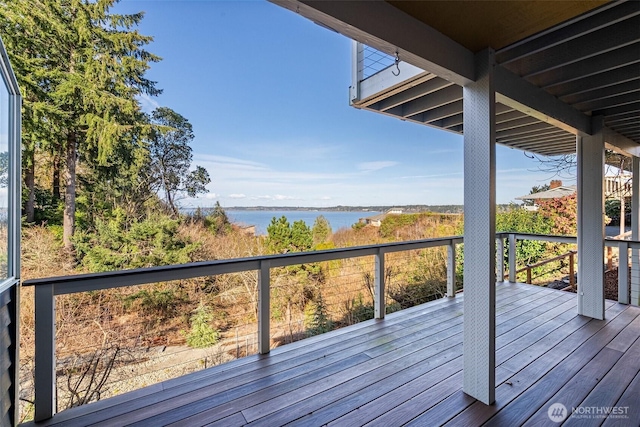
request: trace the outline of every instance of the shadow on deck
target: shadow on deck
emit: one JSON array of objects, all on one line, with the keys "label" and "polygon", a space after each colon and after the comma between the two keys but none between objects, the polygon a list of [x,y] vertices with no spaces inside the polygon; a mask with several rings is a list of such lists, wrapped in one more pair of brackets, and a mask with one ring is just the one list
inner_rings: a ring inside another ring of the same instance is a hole
[{"label": "shadow on deck", "polygon": [[[389,315],[385,320],[372,320],[274,349],[269,355],[248,357],[112,398],[62,412],[46,423],[22,425],[99,426],[138,425],[150,426],[249,425],[277,426],[286,424],[304,426],[335,425],[427,426],[436,425],[553,425],[547,412],[552,404],[561,403],[570,411],[579,408],[565,425],[638,425],[640,411],[640,308],[606,301],[606,321],[591,320],[577,315],[575,294],[528,285],[501,283],[497,287],[497,378],[496,403],[488,407],[462,393],[462,329],[463,293],[455,298],[439,300]],[[601,412],[612,407],[615,414],[607,418]]]}]

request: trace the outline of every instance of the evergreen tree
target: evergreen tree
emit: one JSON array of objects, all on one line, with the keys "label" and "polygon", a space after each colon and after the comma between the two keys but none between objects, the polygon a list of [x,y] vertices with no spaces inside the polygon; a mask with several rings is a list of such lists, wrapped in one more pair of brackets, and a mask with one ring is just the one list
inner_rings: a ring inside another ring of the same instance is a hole
[{"label": "evergreen tree", "polygon": [[311,336],[322,334],[331,331],[334,325],[328,314],[327,308],[321,294],[319,294],[316,301],[311,301],[306,304],[304,311],[304,322],[307,333]]},{"label": "evergreen tree", "polygon": [[285,215],[280,218],[273,217],[267,229],[267,241],[270,252],[275,253],[287,253],[291,248],[291,227]]},{"label": "evergreen tree", "polygon": [[206,217],[205,222],[206,226],[215,234],[225,234],[231,231],[232,229],[231,223],[226,213],[218,201],[217,200],[212,213]]},{"label": "evergreen tree", "polygon": [[320,215],[316,219],[312,228],[313,244],[318,245],[327,241],[332,234],[332,230],[329,222],[324,216]]},{"label": "evergreen tree", "polygon": [[284,215],[280,218],[273,217],[271,222],[267,229],[267,241],[270,251],[274,253],[300,252],[311,250],[313,243],[313,239],[311,230],[303,220],[295,221],[292,226]]},{"label": "evergreen tree", "polygon": [[55,64],[61,59],[55,43],[50,42],[61,36],[61,29],[56,23],[52,3],[39,0],[13,0],[11,1],[0,1],[0,32],[7,50],[23,96],[22,119],[22,141],[23,151],[22,155],[24,182],[27,190],[24,208],[27,222],[34,222],[35,198],[35,157],[37,152],[51,148],[59,138],[62,113],[51,101],[49,95],[56,77]]},{"label": "evergreen tree", "polygon": [[[136,97],[141,94],[156,95],[160,92],[153,82],[143,77],[151,62],[159,61],[158,57],[143,49],[152,39],[133,30],[143,17],[142,13],[127,15],[112,14],[110,10],[117,0],[15,0],[2,3],[2,24],[10,27],[12,61],[18,64],[19,79],[26,87],[25,108],[26,162],[28,168],[32,163],[32,153],[38,149],[37,141],[46,140],[54,157],[63,160],[65,167],[65,199],[63,221],[65,247],[72,249],[71,238],[75,229],[77,181],[77,161],[85,162],[89,167],[118,168],[123,165],[121,154],[140,131],[141,111]],[[55,194],[57,168],[54,161],[53,194]],[[29,173],[26,173],[28,187],[33,187]]]},{"label": "evergreen tree", "polygon": [[294,222],[291,228],[291,246],[293,251],[300,251],[298,252],[309,251],[312,247],[313,243],[313,239],[312,235],[311,230],[302,219]]}]

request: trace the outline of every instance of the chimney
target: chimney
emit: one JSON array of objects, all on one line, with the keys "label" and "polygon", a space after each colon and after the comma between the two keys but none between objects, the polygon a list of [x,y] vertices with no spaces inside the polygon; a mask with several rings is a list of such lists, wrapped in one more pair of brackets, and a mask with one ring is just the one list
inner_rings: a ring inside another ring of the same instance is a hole
[{"label": "chimney", "polygon": [[550,185],[550,189],[553,189],[562,186],[562,181],[560,180],[551,180]]}]

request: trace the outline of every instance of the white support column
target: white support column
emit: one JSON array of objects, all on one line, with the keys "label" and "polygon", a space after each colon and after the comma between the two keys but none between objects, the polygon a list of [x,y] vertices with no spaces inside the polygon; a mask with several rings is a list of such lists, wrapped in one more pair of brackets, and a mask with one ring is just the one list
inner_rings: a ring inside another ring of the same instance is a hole
[{"label": "white support column", "polygon": [[[640,239],[640,158],[635,156],[632,159],[633,174],[632,181],[632,200],[631,209],[632,217],[631,221],[632,239],[636,241]],[[637,249],[632,249],[631,280],[631,290],[629,303],[635,305],[640,305],[640,251]]]},{"label": "white support column", "polygon": [[465,120],[464,139],[464,300],[464,376],[463,389],[465,393],[488,405],[495,401],[495,201],[495,89],[494,72],[495,60],[493,50],[487,49],[475,55],[476,81],[463,88],[463,108]]},{"label": "white support column", "polygon": [[604,171],[604,136],[602,130],[602,118],[594,118],[592,124],[593,136],[577,136],[577,178],[578,194],[577,199],[578,229],[578,314],[601,320],[604,319],[604,193],[603,189]]}]

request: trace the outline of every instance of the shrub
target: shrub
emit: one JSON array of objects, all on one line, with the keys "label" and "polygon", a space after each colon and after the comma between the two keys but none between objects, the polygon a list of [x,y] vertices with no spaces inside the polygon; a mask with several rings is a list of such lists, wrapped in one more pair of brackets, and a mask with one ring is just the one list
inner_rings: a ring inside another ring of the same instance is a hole
[{"label": "shrub", "polygon": [[186,336],[187,345],[194,348],[203,348],[212,346],[218,342],[219,338],[219,334],[217,330],[212,327],[210,323],[213,318],[210,308],[201,303],[190,318],[191,328],[189,332]]},{"label": "shrub", "polygon": [[420,216],[426,214],[400,214],[398,215],[388,215],[382,220],[380,228],[380,235],[385,238],[392,237],[398,228],[406,226],[415,224],[419,220]]},{"label": "shrub", "polygon": [[212,212],[205,217],[205,225],[214,235],[227,234],[232,231],[232,226],[230,221],[226,213],[217,200],[215,207]]},{"label": "shrub", "polygon": [[[552,231],[552,224],[551,220],[540,212],[528,211],[515,206],[513,209],[496,215],[496,231],[503,232],[515,232],[539,234],[550,234]],[[526,264],[534,263],[544,258],[548,250],[548,242],[528,240],[518,240],[516,246],[516,258],[519,263]],[[505,247],[505,262],[508,262],[508,243]]]},{"label": "shrub", "polygon": [[121,218],[113,218],[109,220],[97,220],[95,232],[77,232],[75,239],[77,255],[82,265],[92,272],[99,272],[173,264],[178,264],[190,262],[192,253],[196,250],[198,245],[182,239],[178,231],[179,221],[171,219],[165,216],[159,216],[127,225]]},{"label": "shrub", "polygon": [[333,323],[328,316],[326,306],[321,295],[317,299],[317,301],[311,301],[306,304],[304,312],[304,321],[307,332],[310,336],[317,335],[333,330]]},{"label": "shrub", "polygon": [[356,222],[350,227],[355,231],[359,231],[366,227],[366,223],[362,222]]}]

